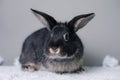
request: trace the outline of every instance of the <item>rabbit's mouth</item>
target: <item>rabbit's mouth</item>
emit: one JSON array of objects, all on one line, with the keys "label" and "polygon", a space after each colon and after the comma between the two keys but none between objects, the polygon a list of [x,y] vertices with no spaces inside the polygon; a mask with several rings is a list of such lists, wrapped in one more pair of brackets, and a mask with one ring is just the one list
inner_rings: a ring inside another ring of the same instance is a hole
[{"label": "rabbit's mouth", "polygon": [[76,57],[77,56],[79,56],[80,50],[78,49],[76,49],[75,53],[72,55],[70,56],[66,54],[68,53],[60,53],[65,55],[45,55],[50,59],[72,59]]},{"label": "rabbit's mouth", "polygon": [[67,54],[65,55],[45,55],[50,59],[71,59],[75,57],[75,55],[69,56]]},{"label": "rabbit's mouth", "polygon": [[67,57],[67,55],[62,56],[56,55],[52,56],[48,56],[49,59],[66,59]]},{"label": "rabbit's mouth", "polygon": [[48,50],[48,55],[46,56],[50,59],[64,59],[68,58],[68,56],[66,52],[63,52],[61,47],[55,48],[57,47],[52,47],[51,49],[51,46]]}]

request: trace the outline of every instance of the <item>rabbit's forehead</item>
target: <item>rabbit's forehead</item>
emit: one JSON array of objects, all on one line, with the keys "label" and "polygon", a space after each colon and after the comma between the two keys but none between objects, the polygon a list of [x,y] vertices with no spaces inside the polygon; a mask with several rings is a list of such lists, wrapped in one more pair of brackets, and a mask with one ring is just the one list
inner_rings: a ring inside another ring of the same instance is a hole
[{"label": "rabbit's forehead", "polygon": [[57,25],[53,28],[52,33],[55,33],[53,34],[62,33],[60,34],[64,33],[63,34],[70,31],[69,30],[65,25]]}]

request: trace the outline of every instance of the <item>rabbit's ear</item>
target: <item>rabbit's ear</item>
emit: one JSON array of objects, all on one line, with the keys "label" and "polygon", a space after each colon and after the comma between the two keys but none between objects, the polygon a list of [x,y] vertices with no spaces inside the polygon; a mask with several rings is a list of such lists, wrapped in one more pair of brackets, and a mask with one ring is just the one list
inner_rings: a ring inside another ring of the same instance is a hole
[{"label": "rabbit's ear", "polygon": [[83,27],[92,19],[94,19],[92,18],[96,15],[93,13],[89,13],[91,14],[85,14],[74,17],[68,24],[70,28],[71,29],[75,31],[75,32],[79,30],[78,29],[82,28]]},{"label": "rabbit's ear", "polygon": [[57,22],[54,18],[47,14],[33,9],[31,9],[32,11],[39,20],[47,27],[51,30],[53,27],[54,26],[58,23]]}]

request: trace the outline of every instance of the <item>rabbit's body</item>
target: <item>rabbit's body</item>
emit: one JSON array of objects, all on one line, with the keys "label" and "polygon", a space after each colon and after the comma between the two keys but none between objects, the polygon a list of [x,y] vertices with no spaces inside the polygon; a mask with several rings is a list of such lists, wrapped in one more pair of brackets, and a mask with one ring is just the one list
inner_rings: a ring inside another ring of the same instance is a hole
[{"label": "rabbit's body", "polygon": [[[45,56],[45,50],[44,50],[45,48],[43,47],[47,47],[46,46],[45,42],[46,43],[49,41],[50,37],[50,33],[47,28],[42,28],[44,29],[41,29],[35,32],[28,37],[25,41],[23,45],[22,54],[20,60],[21,64],[25,64],[25,65],[29,63],[35,63],[34,65],[38,68],[40,68],[42,70],[57,71],[62,72],[70,72],[74,70],[76,70],[82,66],[83,58],[82,59],[83,53],[83,47],[80,40],[77,36],[76,34],[77,40],[74,41],[74,43],[76,43],[77,48],[75,52],[72,54],[75,54],[69,57],[64,57],[60,59],[53,59],[49,58],[46,54]],[[73,39],[75,39],[74,37]]]},{"label": "rabbit's body", "polygon": [[25,41],[23,45],[22,52],[20,59],[20,62],[23,64],[25,64],[29,62],[38,63],[38,60],[41,61],[45,59],[43,56],[45,55],[43,55],[44,51],[45,43],[46,42],[49,40],[50,36],[49,32],[46,28],[42,28],[44,29],[41,29],[35,32],[29,36],[28,37]]},{"label": "rabbit's body", "polygon": [[[44,13],[33,10],[34,12],[43,16],[47,22],[43,22],[45,25],[46,23],[48,27],[49,25],[49,29],[47,28],[43,28],[33,33],[29,36],[28,37],[25,41],[23,45],[22,52],[20,58],[20,63],[22,64],[22,68],[25,70],[31,70],[29,71],[40,70],[44,70],[56,72],[73,72],[78,70],[81,69],[83,61],[83,47],[82,43],[80,39],[76,34],[74,30],[78,30],[75,28],[75,29],[71,26],[75,25],[76,22],[73,22],[77,19],[75,17],[73,21],[72,19],[71,22],[67,23],[59,23],[55,21],[52,17]],[[84,17],[90,16],[90,15],[91,14],[87,15]],[[67,28],[70,27],[72,28]]]}]

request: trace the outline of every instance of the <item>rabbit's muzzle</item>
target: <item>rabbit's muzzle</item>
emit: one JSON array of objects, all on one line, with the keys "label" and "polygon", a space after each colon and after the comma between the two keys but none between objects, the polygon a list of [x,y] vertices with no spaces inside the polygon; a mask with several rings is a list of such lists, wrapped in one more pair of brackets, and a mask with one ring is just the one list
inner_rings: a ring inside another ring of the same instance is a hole
[{"label": "rabbit's muzzle", "polygon": [[61,51],[61,48],[57,47],[59,48],[53,47],[51,48],[49,48],[49,52],[51,56],[57,55],[60,56],[61,54],[60,55]]}]

